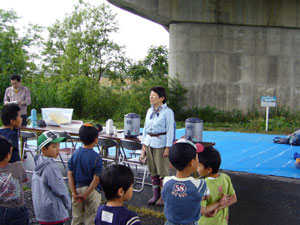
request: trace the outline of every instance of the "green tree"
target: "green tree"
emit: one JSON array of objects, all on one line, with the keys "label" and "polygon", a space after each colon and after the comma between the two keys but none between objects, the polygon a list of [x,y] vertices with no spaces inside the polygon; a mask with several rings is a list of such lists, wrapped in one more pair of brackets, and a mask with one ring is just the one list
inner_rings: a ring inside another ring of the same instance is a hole
[{"label": "green tree", "polygon": [[28,64],[27,68],[28,72],[26,76],[26,81],[30,76],[30,78],[34,78],[36,74],[40,74],[41,73],[42,61],[41,53],[43,50],[43,39],[44,41],[42,34],[45,28],[36,24],[29,24],[25,31],[24,42],[27,44],[24,46],[28,56],[28,60],[27,62]]},{"label": "green tree", "polygon": [[151,71],[151,75],[152,77],[166,75],[168,74],[168,51],[166,47],[167,46],[151,46],[148,51],[147,53],[148,53],[146,57],[143,62],[146,67]]},{"label": "green tree", "polygon": [[128,79],[129,78],[133,81],[138,81],[142,78],[149,78],[151,73],[151,71],[144,65],[142,61],[137,61],[139,62],[135,63],[129,67],[127,75]]},{"label": "green tree", "polygon": [[94,78],[98,81],[105,76],[114,79],[119,78],[123,76],[123,72],[126,68],[127,60],[122,46],[115,43],[109,38],[111,34],[118,31],[118,24],[113,13],[107,5],[103,4],[99,6],[92,6],[91,4],[80,1],[75,7],[74,11],[69,15],[67,15],[63,21],[58,21],[52,26],[48,28],[49,36],[46,42],[44,43],[45,47],[43,54],[45,58],[45,64],[44,68],[48,75],[62,75],[65,79],[69,79],[74,76],[83,75]]},{"label": "green tree", "polygon": [[136,81],[140,80],[140,78],[146,78],[144,79],[163,77],[161,76],[166,76],[168,73],[168,51],[166,47],[167,46],[151,46],[148,50],[147,55],[144,59],[132,64],[128,69],[127,75],[131,80]]},{"label": "green tree", "polygon": [[25,75],[29,73],[31,66],[28,62],[29,57],[28,54],[24,47],[30,45],[30,41],[25,37],[23,38],[19,36],[16,29],[14,25],[18,18],[15,12],[11,10],[12,11],[7,11],[0,9],[0,93],[3,97],[5,89],[9,86],[9,77],[13,74],[18,74]]},{"label": "green tree", "polygon": [[94,88],[93,82],[89,81],[92,78],[81,75],[79,76],[74,77],[69,81],[62,81],[58,88],[57,89],[59,104],[61,107],[72,108],[74,109],[74,114],[79,117],[79,118],[84,116],[83,113],[84,108],[86,104],[86,99],[88,99],[89,95],[93,94],[95,93]]}]

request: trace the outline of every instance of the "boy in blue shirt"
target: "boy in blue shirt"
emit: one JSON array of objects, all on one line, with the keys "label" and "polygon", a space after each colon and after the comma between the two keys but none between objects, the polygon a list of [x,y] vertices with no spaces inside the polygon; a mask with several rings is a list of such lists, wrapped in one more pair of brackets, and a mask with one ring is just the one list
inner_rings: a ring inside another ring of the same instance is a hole
[{"label": "boy in blue shirt", "polygon": [[94,224],[94,219],[97,211],[97,207],[101,204],[101,187],[99,183],[99,178],[101,174],[102,170],[102,160],[101,156],[92,149],[98,142],[98,134],[99,132],[97,127],[90,123],[84,123],[81,127],[79,131],[79,135],[80,139],[83,143],[83,147],[80,147],[73,153],[71,158],[68,162],[68,178],[69,184],[72,194],[72,218],[72,224],[88,224],[90,225]]},{"label": "boy in blue shirt", "polygon": [[14,103],[10,103],[5,105],[4,105],[1,111],[1,120],[4,128],[0,130],[0,135],[2,135],[12,142],[13,146],[13,149],[11,158],[9,162],[11,163],[22,160],[20,158],[18,144],[18,131],[17,131],[21,126],[22,122],[21,111],[20,107],[16,104]]},{"label": "boy in blue shirt", "polygon": [[134,176],[130,168],[123,165],[111,165],[105,169],[100,179],[100,183],[104,191],[108,203],[99,206],[95,220],[95,225],[141,225],[140,220],[136,213],[129,210],[123,206],[123,203],[131,199],[133,192]]},{"label": "boy in blue shirt", "polygon": [[170,148],[169,157],[171,163],[176,169],[176,176],[169,176],[164,178],[164,183],[162,193],[162,197],[165,203],[164,210],[164,214],[167,219],[166,225],[176,225],[180,224],[191,225],[197,225],[200,218],[201,214],[206,214],[217,208],[217,207],[226,203],[226,196],[222,197],[221,200],[210,205],[205,208],[201,207],[201,200],[205,197],[209,195],[209,190],[204,179],[196,179],[189,175],[196,172],[199,164],[198,159],[198,154],[196,153],[203,151],[203,146],[200,144],[195,144],[188,140],[184,139],[180,139]]}]

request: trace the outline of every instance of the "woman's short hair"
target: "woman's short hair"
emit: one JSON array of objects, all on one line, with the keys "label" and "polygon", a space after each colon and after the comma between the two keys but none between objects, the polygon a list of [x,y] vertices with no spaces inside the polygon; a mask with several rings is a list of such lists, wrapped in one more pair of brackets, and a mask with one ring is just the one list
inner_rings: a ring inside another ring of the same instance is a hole
[{"label": "woman's short hair", "polygon": [[163,103],[166,103],[167,98],[165,88],[164,88],[160,86],[155,86],[157,87],[153,87],[149,90],[152,91],[158,94],[159,97],[164,97]]}]

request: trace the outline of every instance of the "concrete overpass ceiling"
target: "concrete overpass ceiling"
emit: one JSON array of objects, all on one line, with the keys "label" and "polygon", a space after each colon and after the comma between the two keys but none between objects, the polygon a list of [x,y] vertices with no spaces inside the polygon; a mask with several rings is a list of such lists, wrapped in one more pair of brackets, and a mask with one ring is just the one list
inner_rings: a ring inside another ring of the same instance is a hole
[{"label": "concrete overpass ceiling", "polygon": [[289,27],[300,28],[300,0],[109,0],[107,1],[123,9],[162,25],[167,28],[170,23],[189,23],[215,23],[241,25],[267,26],[282,27]]},{"label": "concrete overpass ceiling", "polygon": [[[162,16],[156,12],[160,11],[159,10],[158,0],[149,1],[145,1],[141,0],[142,1],[136,0],[127,1],[111,0],[107,0],[107,1],[116,6],[127,11],[132,13],[136,15],[152,21],[161,25],[167,29],[168,31],[168,25],[169,25],[171,21],[166,17]],[[148,3],[150,4],[145,4]]]}]

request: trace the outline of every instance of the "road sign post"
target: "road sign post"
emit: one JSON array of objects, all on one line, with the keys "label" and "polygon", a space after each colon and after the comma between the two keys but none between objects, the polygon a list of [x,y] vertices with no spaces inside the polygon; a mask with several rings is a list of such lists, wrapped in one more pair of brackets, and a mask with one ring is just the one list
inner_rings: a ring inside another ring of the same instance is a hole
[{"label": "road sign post", "polygon": [[261,107],[266,107],[266,131],[268,131],[268,127],[269,113],[269,107],[276,107],[276,96],[261,96]]}]

